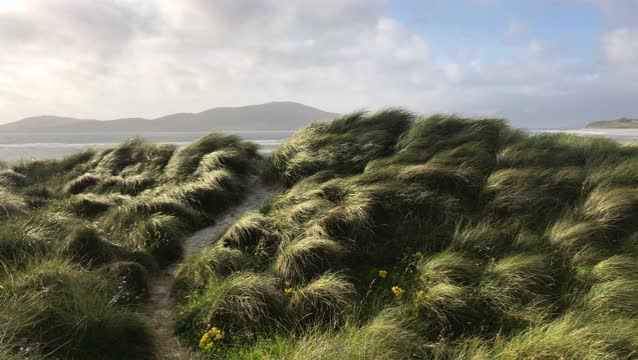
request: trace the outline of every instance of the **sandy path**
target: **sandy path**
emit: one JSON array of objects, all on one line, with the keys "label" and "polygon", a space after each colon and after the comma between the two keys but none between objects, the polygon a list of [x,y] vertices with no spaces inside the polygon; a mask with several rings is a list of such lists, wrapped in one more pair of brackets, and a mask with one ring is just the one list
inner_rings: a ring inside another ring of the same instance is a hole
[{"label": "sandy path", "polygon": [[[159,346],[160,359],[192,359],[188,344],[181,344],[174,332],[174,322],[173,313],[175,304],[171,294],[175,279],[174,275],[180,264],[176,263],[163,270],[149,282],[149,298],[144,310],[148,320],[155,332],[155,337]],[[270,201],[277,191],[272,188],[267,187],[254,180],[248,187],[243,201],[220,216],[214,225],[203,229],[186,238],[183,244],[184,250],[184,258],[188,258],[199,254],[211,245],[212,240],[220,237],[225,229],[243,216],[246,212],[259,209]]]}]

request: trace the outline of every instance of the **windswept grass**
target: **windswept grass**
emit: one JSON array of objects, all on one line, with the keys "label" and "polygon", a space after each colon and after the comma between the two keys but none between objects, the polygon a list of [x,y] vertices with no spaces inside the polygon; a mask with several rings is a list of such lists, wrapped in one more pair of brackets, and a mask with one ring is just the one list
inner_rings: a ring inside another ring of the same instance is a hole
[{"label": "windswept grass", "polygon": [[[283,183],[288,189],[262,212],[248,214],[228,229],[212,252],[182,268],[185,287],[199,296],[194,300],[182,300],[185,309],[195,305],[221,283],[230,282],[246,268],[275,280],[276,288],[287,298],[285,310],[273,316],[268,335],[259,328],[257,337],[234,329],[235,338],[220,345],[220,356],[204,351],[203,357],[235,359],[532,359],[623,359],[638,356],[634,327],[638,249],[635,222],[635,177],[631,169],[638,156],[634,146],[622,146],[613,141],[560,134],[530,134],[509,128],[502,119],[468,119],[453,115],[437,115],[420,118],[393,108],[373,114],[360,112],[342,116],[330,123],[314,123],[298,132],[269,158],[267,178]],[[216,318],[215,326],[228,329],[238,326],[233,321]],[[218,163],[208,159],[200,165],[212,170]],[[197,337],[191,330],[179,330],[185,336]],[[199,314],[200,325],[211,319]]]},{"label": "windswept grass", "polygon": [[157,270],[181,258],[183,237],[213,222],[218,214],[237,203],[256,174],[286,189],[262,209],[244,214],[201,254],[185,260],[177,270],[174,292],[177,336],[203,359],[629,359],[638,357],[637,316],[638,300],[638,231],[637,148],[604,139],[561,134],[530,134],[509,128],[503,119],[469,119],[454,115],[419,117],[398,108],[373,113],[359,112],[306,126],[264,161],[254,146],[236,137],[212,134],[184,147],[152,144],[136,138],[107,150],[89,151],[64,159],[2,165],[0,175],[0,357],[155,359],[152,333],[136,313],[148,294],[147,281]]},{"label": "windswept grass", "polygon": [[356,290],[353,284],[342,275],[331,273],[325,273],[303,287],[292,291],[290,305],[291,310],[298,322],[305,325],[310,324],[327,324],[335,326],[346,319],[349,312],[353,311]]},{"label": "windswept grass", "polygon": [[276,326],[276,319],[285,309],[285,297],[283,292],[278,286],[275,278],[267,275],[247,272],[238,272],[224,279],[211,279],[206,289],[186,306],[180,310],[177,320],[177,330],[185,334],[186,339],[195,340],[204,333],[208,324],[223,324],[224,330],[231,331],[239,334],[257,331],[266,333]]},{"label": "windswept grass", "polygon": [[296,284],[303,283],[324,272],[331,268],[347,254],[346,248],[334,240],[310,237],[283,243],[278,255],[274,262],[275,274],[289,284]]},{"label": "windswept grass", "polygon": [[[137,313],[148,295],[148,279],[157,269],[179,259],[182,251],[181,240],[191,232],[212,222],[217,214],[231,206],[240,198],[247,180],[259,171],[260,158],[255,145],[243,142],[237,137],[210,135],[176,155],[176,147],[172,145],[157,145],[136,137],[110,149],[98,151],[89,150],[60,160],[45,160],[3,165],[0,175],[0,324],[0,358],[119,359],[156,359],[154,333]],[[185,169],[204,156],[208,164],[179,178],[172,175],[168,165]],[[227,276],[230,266],[218,265],[218,272]],[[227,265],[232,259],[224,257]]]}]

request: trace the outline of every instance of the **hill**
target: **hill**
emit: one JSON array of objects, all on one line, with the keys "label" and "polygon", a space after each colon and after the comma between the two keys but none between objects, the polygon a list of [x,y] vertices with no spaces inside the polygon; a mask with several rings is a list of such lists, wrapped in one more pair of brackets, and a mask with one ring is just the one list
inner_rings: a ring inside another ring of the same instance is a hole
[{"label": "hill", "polygon": [[329,119],[338,115],[301,104],[292,102],[271,102],[263,104],[240,107],[220,107],[207,110],[197,113],[178,113],[154,119],[133,118],[99,121],[99,120],[49,116],[30,117],[16,122],[0,125],[0,132],[43,132],[66,133],[121,132],[189,132],[212,131],[251,131],[274,130],[294,130],[302,128],[312,121]]},{"label": "hill", "polygon": [[621,129],[638,129],[638,119],[620,118],[621,119],[612,120],[598,121],[590,123],[585,128],[598,128]]}]

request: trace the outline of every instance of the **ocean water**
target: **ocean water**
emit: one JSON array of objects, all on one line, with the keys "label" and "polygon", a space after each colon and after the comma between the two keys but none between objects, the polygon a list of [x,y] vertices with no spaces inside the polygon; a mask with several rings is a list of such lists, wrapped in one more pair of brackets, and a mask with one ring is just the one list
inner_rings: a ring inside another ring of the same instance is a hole
[{"label": "ocean water", "polygon": [[[105,133],[101,134],[89,133],[33,133],[24,133],[0,134],[0,161],[7,161],[12,162],[22,160],[60,158],[74,153],[86,148],[106,148],[119,143],[135,135],[139,135],[153,142],[160,143],[173,143],[179,145],[185,145],[207,134],[209,132],[165,132],[129,133]],[[638,143],[638,129],[526,129],[531,133],[554,132],[564,132],[587,136],[608,137],[624,143]],[[233,132],[228,134],[235,134],[247,140],[252,141],[260,145],[260,151],[266,154],[271,152],[292,135],[295,131],[256,131],[252,132]]]},{"label": "ocean water", "polygon": [[[72,154],[87,148],[105,148],[113,146],[131,137],[138,135],[152,142],[159,143],[171,143],[179,145],[186,145],[210,132],[158,132],[136,133],[104,133],[100,134],[90,133],[32,133],[22,133],[0,134],[0,161],[6,161],[11,162],[23,160],[59,158]],[[292,135],[295,131],[256,131],[254,132],[232,132],[227,134],[234,134],[258,144],[262,153],[269,153]]]}]

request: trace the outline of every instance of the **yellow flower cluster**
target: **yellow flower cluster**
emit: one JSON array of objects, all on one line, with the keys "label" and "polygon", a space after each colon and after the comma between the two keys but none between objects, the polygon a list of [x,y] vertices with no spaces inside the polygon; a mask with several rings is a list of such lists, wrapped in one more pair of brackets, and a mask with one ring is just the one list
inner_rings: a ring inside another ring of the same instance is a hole
[{"label": "yellow flower cluster", "polygon": [[293,292],[293,289],[289,287],[284,289],[284,294],[287,296],[292,296]]},{"label": "yellow flower cluster", "polygon": [[418,290],[416,293],[417,298],[423,298],[425,295],[425,291],[423,290]]},{"label": "yellow flower cluster", "polygon": [[381,279],[386,279],[388,275],[388,272],[385,270],[379,270],[378,275]]},{"label": "yellow flower cluster", "polygon": [[398,286],[393,286],[391,289],[394,294],[397,298],[401,298],[403,295],[405,291],[405,290]]},{"label": "yellow flower cluster", "polygon": [[215,346],[215,341],[221,341],[224,337],[222,331],[215,327],[213,327],[203,334],[199,342],[199,347],[205,351],[209,351]]}]

